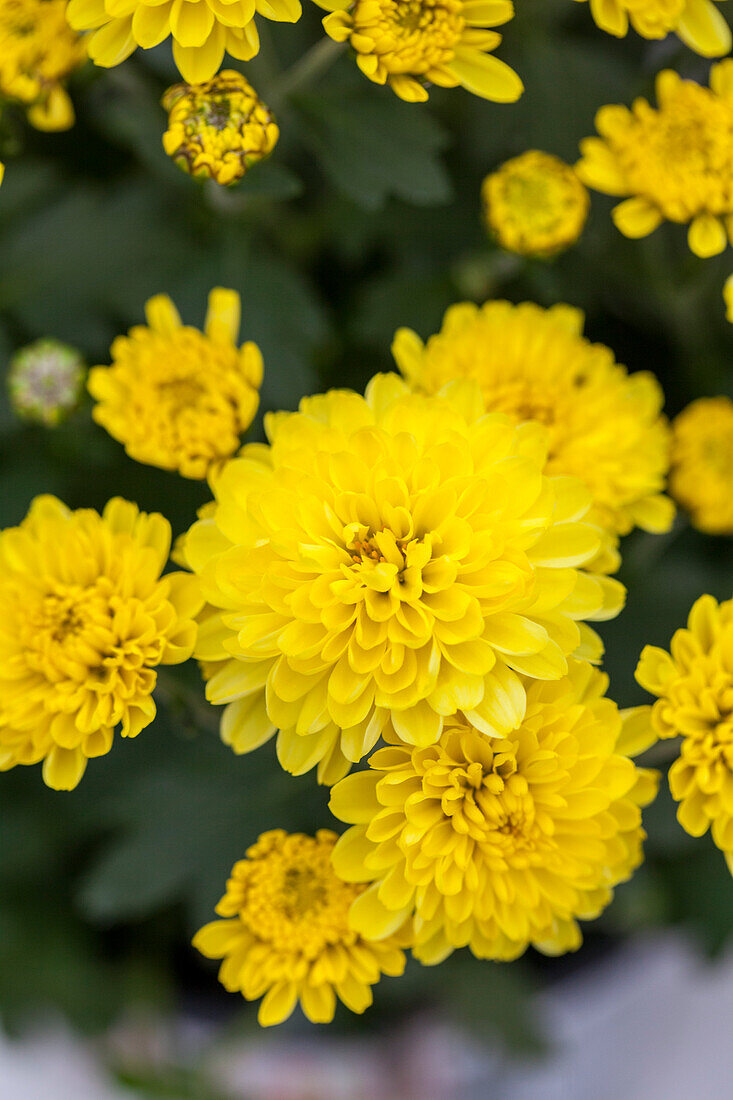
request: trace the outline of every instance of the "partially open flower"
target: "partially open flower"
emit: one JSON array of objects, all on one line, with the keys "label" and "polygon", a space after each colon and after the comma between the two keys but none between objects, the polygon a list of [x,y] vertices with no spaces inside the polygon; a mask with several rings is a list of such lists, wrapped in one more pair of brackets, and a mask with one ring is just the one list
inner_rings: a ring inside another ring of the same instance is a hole
[{"label": "partially open flower", "polygon": [[17,352],[11,361],[8,382],[11,404],[19,417],[51,427],[61,422],[76,406],[82,393],[85,371],[81,357],[76,350],[56,340],[47,338],[36,341]]},{"label": "partially open flower", "polygon": [[664,220],[688,225],[688,247],[699,257],[706,258],[724,251],[733,232],[733,60],[728,59],[711,66],[709,88],[682,78],[673,70],[660,71],[655,82],[657,109],[640,96],[629,109],[622,105],[606,105],[597,112],[595,122],[599,137],[589,137],[580,142],[582,156],[575,168],[582,182],[595,190],[624,199],[611,212],[616,227],[629,239],[649,236]]},{"label": "partially open flower", "polygon": [[460,85],[477,95],[498,102],[515,102],[522,94],[523,86],[519,76],[507,65],[490,54],[501,43],[501,35],[489,29],[508,22],[515,13],[510,0],[352,0],[315,0],[320,6],[332,13],[323,20],[324,29],[333,40],[348,43],[355,52],[358,66],[369,79],[380,84],[387,83],[401,99],[411,102],[425,101],[428,97],[427,84],[450,88]]},{"label": "partially open flower", "polygon": [[549,256],[568,248],[581,236],[589,209],[589,194],[572,167],[556,156],[537,150],[530,150],[502,164],[482,182],[482,195],[487,226],[503,248],[522,255]]},{"label": "partially open flower", "polygon": [[733,402],[728,396],[699,398],[688,406],[678,415],[673,424],[672,470],[670,476],[670,488],[673,495],[688,512],[693,526],[709,534],[722,535],[733,535]]},{"label": "partially open flower", "polygon": [[178,84],[168,89],[162,100],[163,107],[169,112],[168,128],[163,137],[164,150],[182,170],[195,177],[214,179],[219,184],[231,184],[240,180],[251,166],[269,155],[277,143],[279,131],[272,114],[246,79],[238,72],[226,69],[209,81],[198,85]]},{"label": "partially open flower", "polygon": [[0,0],[0,96],[15,100],[27,107],[28,121],[39,130],[54,131],[67,129],[74,124],[74,109],[63,82],[87,57],[86,46],[81,37],[70,29],[66,21],[66,0]]}]

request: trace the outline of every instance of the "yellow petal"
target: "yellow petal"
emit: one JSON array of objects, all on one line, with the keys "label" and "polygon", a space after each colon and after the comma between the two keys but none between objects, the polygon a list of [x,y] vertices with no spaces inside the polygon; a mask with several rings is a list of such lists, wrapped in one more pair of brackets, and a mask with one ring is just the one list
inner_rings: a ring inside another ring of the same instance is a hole
[{"label": "yellow petal", "polygon": [[54,85],[44,100],[30,108],[27,115],[29,122],[37,129],[44,132],[61,132],[73,126],[75,119],[73,104],[65,89],[60,85]]},{"label": "yellow petal", "polygon": [[267,715],[264,693],[256,693],[230,703],[226,708],[222,716],[220,733],[223,742],[231,747],[235,753],[242,754],[252,751],[266,742],[275,733],[275,727]]},{"label": "yellow petal", "polygon": [[494,56],[481,53],[477,50],[459,47],[456,51],[456,56],[445,67],[467,90],[482,97],[496,102],[509,103],[519,99],[524,89],[521,79],[510,67]]},{"label": "yellow petal", "polygon": [[192,945],[207,958],[219,959],[225,956],[242,933],[243,926],[240,920],[235,919],[229,920],[218,920],[211,922],[204,926],[197,932],[192,941]]},{"label": "yellow petal", "polygon": [[297,1002],[297,987],[295,982],[279,982],[271,987],[262,1000],[258,1013],[258,1023],[264,1027],[275,1025],[284,1021],[291,1015]]},{"label": "yellow petal", "polygon": [[732,43],[730,28],[721,12],[711,0],[688,0],[685,9],[675,31],[684,43],[703,57],[720,57],[730,52]]},{"label": "yellow petal", "polygon": [[656,229],[663,219],[659,211],[643,198],[634,197],[626,200],[614,208],[612,212],[612,218],[617,228],[626,236],[633,239],[641,238],[648,235]]},{"label": "yellow petal", "polygon": [[71,27],[76,30],[83,31],[99,27],[109,20],[106,10],[104,0],[70,0],[66,10],[66,18]]},{"label": "yellow petal", "polygon": [[89,56],[99,67],[113,67],[124,61],[135,49],[137,45],[132,30],[132,17],[121,19],[114,19],[93,33],[89,41]]},{"label": "yellow petal", "polygon": [[300,997],[302,1009],[307,1018],[313,1023],[330,1023],[334,1016],[336,999],[333,987],[327,983],[319,985],[304,984]]},{"label": "yellow petal", "polygon": [[376,795],[377,775],[371,771],[361,771],[346,777],[331,790],[329,808],[336,817],[349,824],[368,823],[383,808]]},{"label": "yellow petal", "polygon": [[[138,44],[145,49],[151,48],[161,43],[170,33],[170,13],[171,5],[167,3],[152,5],[140,4],[136,9],[133,15],[133,33]],[[163,298],[168,296],[160,295],[159,297]]]},{"label": "yellow petal", "polygon": [[351,927],[368,939],[377,940],[383,940],[397,932],[411,911],[411,905],[395,911],[387,909],[378,897],[379,884],[377,882],[354,901],[349,912],[349,922]]},{"label": "yellow petal", "polygon": [[575,166],[576,173],[582,182],[588,186],[603,193],[615,196],[622,196],[628,194],[628,184],[615,156],[605,141],[597,137],[590,137],[580,141],[581,158]]},{"label": "yellow petal", "polygon": [[592,16],[597,26],[608,33],[617,37],[624,37],[628,29],[628,17],[625,7],[617,0],[590,0]]},{"label": "yellow petal", "polygon": [[170,337],[181,325],[181,319],[178,311],[170,297],[166,294],[158,294],[148,300],[145,305],[145,313],[148,326],[163,336]]},{"label": "yellow petal", "polygon": [[217,287],[210,292],[208,300],[208,307],[205,322],[205,331],[207,336],[216,343],[230,345],[236,344],[239,335],[241,311],[241,302],[240,295],[234,290]]},{"label": "yellow petal", "polygon": [[85,771],[87,764],[87,759],[81,748],[67,749],[55,745],[46,758],[43,765],[43,779],[47,786],[55,790],[72,790],[78,785]]},{"label": "yellow petal", "polygon": [[688,244],[692,252],[702,258],[708,258],[723,252],[727,245],[727,236],[725,228],[721,220],[713,214],[705,213],[694,218],[690,225],[688,232]]},{"label": "yellow petal", "polygon": [[214,25],[214,15],[205,0],[174,0],[171,8],[170,19],[171,32],[174,38],[181,46],[197,49],[202,47],[207,40]]},{"label": "yellow petal", "polygon": [[224,28],[215,23],[211,32],[205,43],[196,47],[187,47],[174,39],[173,44],[173,55],[177,66],[185,81],[190,84],[203,83],[215,75],[223,60],[225,49],[225,39]]}]

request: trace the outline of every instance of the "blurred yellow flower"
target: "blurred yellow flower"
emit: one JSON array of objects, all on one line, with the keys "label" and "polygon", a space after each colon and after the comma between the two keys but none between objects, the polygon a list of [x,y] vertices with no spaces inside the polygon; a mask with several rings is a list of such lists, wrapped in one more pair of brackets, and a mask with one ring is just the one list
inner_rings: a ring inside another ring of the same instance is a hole
[{"label": "blurred yellow flower", "polygon": [[54,789],[74,789],[83,775],[89,758],[105,755],[112,746],[115,728],[121,724],[122,737],[134,737],[154,720],[156,709],[152,696],[158,665],[179,663],[191,656],[196,632],[194,618],[202,604],[195,578],[183,572],[160,576],[168,560],[171,527],[163,515],[140,513],[136,505],[115,497],[100,515],[89,508],[72,512],[53,496],[36,497],[24,522],[0,535],[0,770],[43,762],[43,779]]},{"label": "blurred yellow flower", "polygon": [[427,101],[429,84],[451,88],[460,85],[476,95],[498,102],[515,102],[523,92],[522,81],[510,67],[490,54],[501,42],[501,35],[489,28],[507,23],[515,15],[512,0],[315,0],[331,13],[322,20],[326,33],[338,43],[347,42],[355,52],[358,66],[369,79],[380,84],[388,84],[399,97],[409,102]]},{"label": "blurred yellow flower", "polygon": [[372,1002],[372,986],[385,974],[396,976],[404,971],[405,957],[398,936],[372,944],[349,928],[347,912],[364,887],[340,881],[330,863],[337,834],[320,829],[314,838],[275,830],[264,833],[233,868],[225,894],[215,909],[225,919],[207,924],[196,935],[192,944],[207,958],[224,959],[218,977],[228,992],[240,992],[248,1001],[263,997],[257,1018],[262,1026],[276,1025],[289,1017],[298,1002],[311,1023],[327,1023],[333,1019],[337,996],[351,1011],[362,1014]]},{"label": "blurred yellow flower", "polygon": [[548,257],[567,248],[578,240],[584,228],[589,209],[589,195],[572,167],[556,156],[536,150],[530,150],[506,162],[483,180],[482,195],[487,226],[503,248],[522,255]]},{"label": "blurred yellow flower", "polygon": [[720,535],[733,534],[733,401],[725,396],[695,400],[677,416],[673,424],[672,468],[670,475],[670,490],[676,499],[689,513],[693,525],[706,533]]},{"label": "blurred yellow flower", "polygon": [[216,472],[224,461],[238,449],[241,435],[249,426],[257,412],[263,369],[261,352],[252,341],[236,348],[240,322],[240,297],[235,291],[217,287],[210,293],[204,333],[184,324],[168,295],[156,295],[145,304],[148,327],[138,326],[112,343],[112,366],[91,368],[87,387],[97,403],[93,411],[94,419],[124,446],[129,456],[137,461],[177,472],[188,478],[201,479]]},{"label": "blurred yellow flower", "polygon": [[656,735],[663,739],[683,737],[680,754],[669,770],[668,779],[673,798],[680,803],[677,816],[682,827],[692,836],[703,836],[711,825],[714,843],[725,853],[729,868],[733,874],[733,599],[720,603],[708,594],[695,601],[688,618],[687,629],[678,629],[671,640],[670,653],[656,646],[645,646],[636,670],[636,678],[640,685],[658,698],[651,709],[651,724]]},{"label": "blurred yellow flower", "polygon": [[123,62],[137,47],[149,50],[172,36],[174,60],[185,81],[191,85],[208,81],[219,69],[226,53],[239,60],[248,61],[259,52],[259,38],[254,14],[276,21],[295,22],[301,17],[301,0],[125,0],[70,0],[67,15],[70,25],[80,31],[93,31],[89,39],[89,55],[96,64],[103,67],[113,67]]},{"label": "blurred yellow flower", "polygon": [[223,740],[240,754],[260,746],[279,728],[278,755],[283,768],[298,775],[319,764],[319,780],[332,784],[373,747],[389,718],[404,740],[423,746],[440,738],[444,719],[459,707],[490,723],[498,698],[517,706],[524,693],[518,672],[552,680],[566,674],[568,656],[582,645],[597,648],[597,635],[576,620],[613,617],[623,604],[624,590],[617,582],[579,569],[597,553],[602,531],[584,520],[591,496],[575,478],[545,478],[546,432],[538,423],[515,424],[501,413],[486,415],[475,383],[457,382],[435,396],[413,395],[396,375],[373,378],[365,397],[343,390],[301,400],[300,412],[265,417],[270,446],[250,445],[215,480],[216,511],[193,525],[182,548],[191,568],[201,576],[206,600],[220,611],[202,626],[195,656],[204,661],[227,661],[206,685],[209,702],[227,705],[221,726]]},{"label": "blurred yellow flower", "polygon": [[563,304],[546,310],[534,304],[491,301],[479,307],[467,302],[454,305],[446,312],[440,332],[430,337],[425,345],[411,329],[398,329],[392,347],[396,362],[412,388],[433,394],[452,379],[467,378],[478,382],[487,409],[507,413],[514,421],[537,420],[545,425],[549,436],[548,475],[571,475],[585,482],[593,497],[592,518],[613,535],[627,534],[635,525],[656,533],[669,529],[675,508],[662,492],[669,461],[669,428],[660,411],[665,397],[651,372],[628,373],[606,346],[591,343],[582,335],[583,313]]},{"label": "blurred yellow flower", "polygon": [[644,99],[636,99],[631,110],[621,105],[604,105],[596,115],[595,124],[600,136],[581,140],[581,158],[575,169],[585,185],[612,196],[630,196],[614,208],[612,216],[617,228],[630,239],[648,236],[664,220],[689,225],[688,244],[695,255],[706,258],[724,251],[733,227],[733,60],[726,60],[711,66],[710,89],[680,78],[677,73],[666,69],[656,76],[657,110]]},{"label": "blurred yellow flower", "polygon": [[56,131],[68,129],[75,122],[73,105],[64,87],[64,82],[71,72],[83,63],[87,56],[85,42],[66,23],[66,0],[0,0],[0,96],[15,100],[27,107],[28,121],[39,130]]},{"label": "blurred yellow flower", "polygon": [[[584,663],[572,662],[567,676],[555,683],[526,682],[526,704],[497,736],[489,736],[461,712],[447,719],[438,743],[425,747],[411,747],[388,735],[390,746],[377,751],[369,760],[369,770],[349,775],[332,789],[330,806],[336,817],[354,825],[337,841],[332,862],[338,875],[348,881],[372,884],[350,907],[352,929],[376,941],[412,920],[415,955],[426,964],[439,963],[456,948],[468,945],[476,957],[506,960],[516,958],[530,945],[552,956],[576,949],[582,941],[577,919],[593,919],[611,902],[613,886],[629,878],[642,859],[641,808],[656,796],[657,774],[635,766],[629,758],[655,738],[645,730],[639,739],[635,710],[624,721],[615,704],[604,696],[608,678]],[[503,703],[497,698],[493,708],[500,714]]]},{"label": "blurred yellow flower", "polygon": [[164,151],[185,171],[196,177],[208,177],[223,185],[235,183],[242,178],[251,166],[269,155],[277,143],[279,131],[271,113],[245,78],[237,72],[225,69],[203,85],[178,84],[168,89],[161,103],[169,113],[168,129],[163,136]]},{"label": "blurred yellow flower", "polygon": [[718,57],[727,54],[731,48],[731,32],[725,19],[711,0],[590,0],[592,17],[599,28],[617,37],[623,37],[627,34],[629,23],[638,34],[647,39],[663,39],[672,31],[689,47],[704,57]]}]

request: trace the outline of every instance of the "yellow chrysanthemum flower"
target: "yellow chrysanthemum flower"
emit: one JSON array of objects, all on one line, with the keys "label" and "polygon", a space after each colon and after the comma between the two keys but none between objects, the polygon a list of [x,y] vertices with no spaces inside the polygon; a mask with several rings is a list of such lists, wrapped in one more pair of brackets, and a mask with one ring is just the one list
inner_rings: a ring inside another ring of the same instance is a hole
[{"label": "yellow chrysanthemum flower", "polygon": [[582,156],[575,169],[585,185],[612,196],[630,196],[614,208],[612,217],[618,229],[629,238],[641,238],[651,233],[665,220],[689,225],[688,244],[693,253],[704,258],[723,252],[733,229],[733,60],[726,60],[711,67],[710,89],[681,78],[669,69],[656,75],[657,110],[641,97],[635,101],[631,110],[621,105],[603,106],[594,119],[600,137],[585,138],[580,145]]},{"label": "yellow chrysanthemum flower", "polygon": [[158,295],[146,302],[147,327],[137,326],[111,344],[112,366],[91,368],[87,388],[98,402],[93,411],[94,419],[124,446],[129,456],[137,461],[177,472],[188,478],[201,479],[216,472],[223,462],[239,448],[240,435],[250,426],[258,407],[263,371],[262,354],[252,341],[236,348],[240,322],[240,298],[236,291],[216,288],[210,293],[204,333],[184,324],[168,295]]},{"label": "yellow chrysanthemum flower", "polygon": [[211,80],[221,66],[225,54],[247,62],[259,52],[259,37],[255,21],[255,14],[274,21],[297,22],[302,12],[300,0],[123,0],[70,0],[67,15],[70,25],[78,31],[93,31],[89,39],[89,56],[99,66],[112,67],[121,63],[138,47],[149,50],[171,37],[174,60],[185,81],[191,85]]},{"label": "yellow chrysanthemum flower", "polygon": [[82,39],[70,29],[66,21],[66,0],[0,0],[0,96],[18,101],[26,107],[29,122],[39,130],[56,131],[68,129],[75,122],[73,105],[64,87],[64,82],[71,72],[82,64],[87,57],[86,46]]},{"label": "yellow chrysanthemum flower", "polygon": [[663,39],[671,32],[676,33],[687,46],[704,57],[720,57],[731,51],[731,33],[726,20],[711,0],[590,0],[591,12],[597,27],[616,37],[623,37],[628,33],[629,23],[640,36],[653,40]]},{"label": "yellow chrysanthemum flower", "polygon": [[598,638],[575,620],[613,617],[622,606],[624,590],[617,582],[579,569],[598,552],[602,530],[584,521],[591,497],[578,480],[545,477],[546,433],[539,423],[516,425],[501,414],[486,415],[475,384],[458,382],[435,396],[415,395],[394,374],[373,378],[364,397],[344,390],[302,400],[299,413],[266,416],[270,446],[251,445],[227,465],[214,484],[216,511],[192,526],[183,546],[189,565],[201,576],[206,600],[220,611],[200,630],[197,658],[227,663],[207,683],[207,699],[226,706],[221,737],[239,754],[260,746],[279,728],[278,755],[283,768],[297,775],[318,764],[320,781],[332,784],[372,748],[389,718],[404,739],[423,746],[439,739],[445,718],[461,706],[482,721],[492,722],[498,696],[514,707],[524,696],[518,672],[551,680],[566,674],[567,658],[584,641],[592,652]]},{"label": "yellow chrysanthemum flower", "polygon": [[89,508],[72,512],[53,496],[37,497],[23,523],[0,534],[0,770],[43,762],[43,777],[48,787],[71,790],[81,781],[89,759],[106,754],[112,746],[115,728],[121,725],[122,737],[135,737],[151,723],[157,711],[152,697],[158,665],[179,663],[191,656],[197,629],[194,619],[202,604],[196,579],[182,572],[160,577],[168,559],[171,533],[168,521],[162,515],[141,513],[135,505],[115,497],[100,515]]},{"label": "yellow chrysanthemum flower", "polygon": [[516,101],[522,95],[523,85],[517,74],[505,63],[489,54],[501,43],[501,35],[489,28],[505,24],[515,15],[512,0],[315,0],[330,13],[322,22],[326,32],[337,43],[347,42],[355,52],[358,66],[369,79],[379,84],[388,84],[400,98],[409,102],[427,101],[429,84],[451,88],[460,85],[474,94],[493,101],[505,103]]},{"label": "yellow chrysanthemum flower", "polygon": [[589,209],[589,194],[572,167],[556,156],[536,150],[530,150],[504,163],[483,180],[482,195],[486,225],[503,248],[521,255],[549,257],[567,248],[578,240],[584,228]]},{"label": "yellow chrysanthemum flower", "polygon": [[432,965],[466,944],[478,958],[514,959],[530,945],[550,955],[576,949],[582,940],[577,920],[594,918],[611,902],[613,886],[629,878],[642,859],[641,808],[656,796],[657,773],[637,768],[628,757],[654,739],[646,729],[638,736],[636,712],[629,712],[625,726],[615,704],[604,696],[608,678],[582,662],[573,662],[568,676],[554,683],[527,682],[525,704],[502,736],[488,736],[461,712],[447,719],[438,743],[425,747],[408,746],[388,734],[391,745],[371,755],[369,770],[350,775],[333,788],[330,806],[336,817],[354,825],[337,842],[332,860],[338,875],[348,881],[372,884],[350,907],[352,929],[377,941],[412,921],[415,956]]},{"label": "yellow chrysanthemum flower", "polygon": [[269,109],[259,98],[249,82],[238,72],[227,70],[219,73],[209,82],[199,85],[178,84],[168,89],[161,103],[169,113],[168,129],[163,136],[164,151],[184,170],[195,177],[213,179],[223,186],[239,181],[251,166],[269,155],[278,141],[279,130]]},{"label": "yellow chrysanthemum flower", "polygon": [[575,476],[586,483],[593,497],[593,518],[614,536],[628,533],[635,525],[656,533],[669,529],[675,515],[672,503],[661,494],[669,462],[669,429],[660,412],[664,398],[658,382],[650,372],[627,373],[607,347],[589,342],[582,334],[583,312],[562,304],[546,310],[530,302],[516,305],[503,301],[489,301],[480,308],[470,303],[455,304],[446,312],[441,330],[424,344],[413,330],[398,329],[392,348],[398,367],[414,389],[433,394],[453,378],[469,378],[479,383],[487,409],[505,413],[518,422],[531,419],[544,423],[549,434],[548,474]]},{"label": "yellow chrysanthemum flower", "polygon": [[194,938],[194,946],[208,958],[224,959],[218,978],[229,992],[239,992],[249,1001],[263,996],[257,1019],[262,1026],[277,1024],[289,1018],[298,1001],[311,1023],[328,1023],[333,1019],[337,997],[353,1012],[361,1014],[372,1002],[372,986],[385,974],[396,976],[404,971],[405,959],[399,936],[373,944],[348,927],[349,908],[365,887],[340,881],[330,863],[337,834],[320,829],[314,838],[277,830],[263,833],[233,869],[225,894],[215,910],[225,919],[205,925]]},{"label": "yellow chrysanthemum flower", "polygon": [[663,739],[682,737],[680,756],[671,766],[668,776],[672,797],[680,803],[677,816],[684,830],[694,837],[703,836],[711,825],[714,843],[725,853],[728,866],[733,874],[733,599],[719,604],[711,595],[704,595],[695,602],[688,617],[687,629],[678,629],[671,640],[670,653],[655,646],[645,646],[635,673],[640,685],[658,698],[651,709],[651,725],[656,736]]},{"label": "yellow chrysanthemum flower", "polygon": [[705,533],[721,535],[733,534],[733,401],[725,396],[702,398],[692,402],[673,422],[672,466],[670,476],[670,489],[676,499],[689,513],[693,525]]}]

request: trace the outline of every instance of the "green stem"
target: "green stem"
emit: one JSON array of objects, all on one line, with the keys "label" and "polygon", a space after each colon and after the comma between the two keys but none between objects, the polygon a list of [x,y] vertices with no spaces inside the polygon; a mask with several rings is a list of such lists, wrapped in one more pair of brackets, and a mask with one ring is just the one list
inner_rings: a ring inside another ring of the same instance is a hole
[{"label": "green stem", "polygon": [[271,104],[278,104],[292,95],[296,91],[308,85],[317,77],[327,70],[343,50],[343,44],[337,43],[326,36],[310,48],[291,68],[286,71],[270,93],[269,97]]}]

